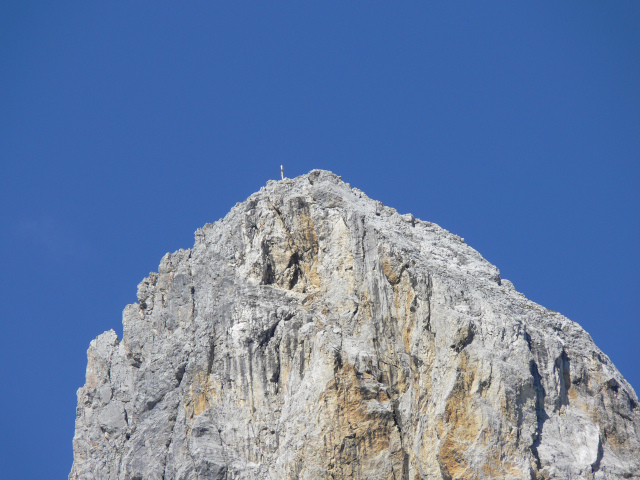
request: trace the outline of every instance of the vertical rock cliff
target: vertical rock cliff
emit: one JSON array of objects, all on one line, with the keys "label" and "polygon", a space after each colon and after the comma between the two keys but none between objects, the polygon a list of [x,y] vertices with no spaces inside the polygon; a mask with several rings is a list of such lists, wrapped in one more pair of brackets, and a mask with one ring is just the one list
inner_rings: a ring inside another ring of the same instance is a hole
[{"label": "vertical rock cliff", "polygon": [[110,330],[90,343],[85,387],[79,388],[73,466],[69,479],[185,480],[224,479],[579,479],[640,478],[640,410],[635,392],[579,325],[526,299],[464,240],[431,223],[403,215],[371,199],[330,172],[316,170],[295,179],[271,182],[221,219],[196,231],[194,248],[165,255],[157,273],[153,273],[138,286],[138,302],[124,309],[122,341]]}]

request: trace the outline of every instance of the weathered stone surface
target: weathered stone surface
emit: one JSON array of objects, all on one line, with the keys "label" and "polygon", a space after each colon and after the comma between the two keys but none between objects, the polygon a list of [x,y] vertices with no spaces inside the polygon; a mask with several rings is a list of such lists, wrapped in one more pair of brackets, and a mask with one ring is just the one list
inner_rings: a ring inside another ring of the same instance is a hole
[{"label": "weathered stone surface", "polygon": [[194,248],[165,255],[158,270],[138,285],[138,303],[126,307],[123,316],[124,338],[120,341],[112,330],[101,335],[89,345],[86,385],[79,390],[73,465],[69,479],[445,479],[640,478],[640,410],[635,392],[579,325],[524,298],[498,271],[460,238],[431,223],[403,215],[370,199],[328,171],[315,171],[295,179],[271,182],[219,221],[197,230]]}]

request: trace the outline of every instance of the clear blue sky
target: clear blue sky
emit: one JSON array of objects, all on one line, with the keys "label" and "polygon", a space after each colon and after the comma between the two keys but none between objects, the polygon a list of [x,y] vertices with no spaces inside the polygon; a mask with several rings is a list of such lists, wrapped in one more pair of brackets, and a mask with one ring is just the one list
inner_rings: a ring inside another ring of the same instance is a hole
[{"label": "clear blue sky", "polygon": [[167,251],[192,247],[194,230],[225,215],[229,209],[278,175],[281,162],[290,178],[316,168],[329,169],[385,204],[434,222],[461,236],[491,262],[529,298],[582,324],[635,388],[640,389],[639,309],[640,269],[640,3],[636,1],[495,2],[225,2],[46,2],[4,0],[0,5],[0,211],[2,331],[0,350],[0,477],[28,479],[66,478],[71,466],[77,387],[83,386],[88,342],[111,327],[121,334],[122,308],[136,300],[136,287]]}]

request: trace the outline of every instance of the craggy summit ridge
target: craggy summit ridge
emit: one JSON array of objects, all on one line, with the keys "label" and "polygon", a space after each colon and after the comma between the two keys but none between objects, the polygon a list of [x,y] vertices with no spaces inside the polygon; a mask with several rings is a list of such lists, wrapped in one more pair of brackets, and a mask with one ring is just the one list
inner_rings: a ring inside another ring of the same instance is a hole
[{"label": "craggy summit ridge", "polygon": [[105,332],[90,344],[85,387],[79,388],[73,466],[69,479],[185,480],[222,479],[579,479],[640,478],[640,410],[635,392],[579,325],[524,298],[495,268],[453,233],[381,205],[328,171],[315,170],[298,178],[272,182],[233,208],[225,218],[196,231],[194,248],[165,255],[158,269],[138,286],[138,303],[125,307],[121,342],[113,331]]}]

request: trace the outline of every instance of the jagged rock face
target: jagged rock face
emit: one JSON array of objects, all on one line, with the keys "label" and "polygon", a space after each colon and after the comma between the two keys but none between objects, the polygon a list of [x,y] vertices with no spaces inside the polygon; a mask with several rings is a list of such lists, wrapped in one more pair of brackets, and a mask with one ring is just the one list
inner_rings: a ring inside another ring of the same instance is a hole
[{"label": "jagged rock face", "polygon": [[124,309],[122,342],[112,330],[101,335],[89,347],[86,385],[79,390],[72,479],[451,479],[640,478],[640,410],[635,392],[579,325],[526,299],[490,264],[460,238],[435,225],[388,209],[324,170],[293,179],[270,183],[220,220],[197,231],[194,248],[165,255],[158,270],[138,285],[139,302]]}]

